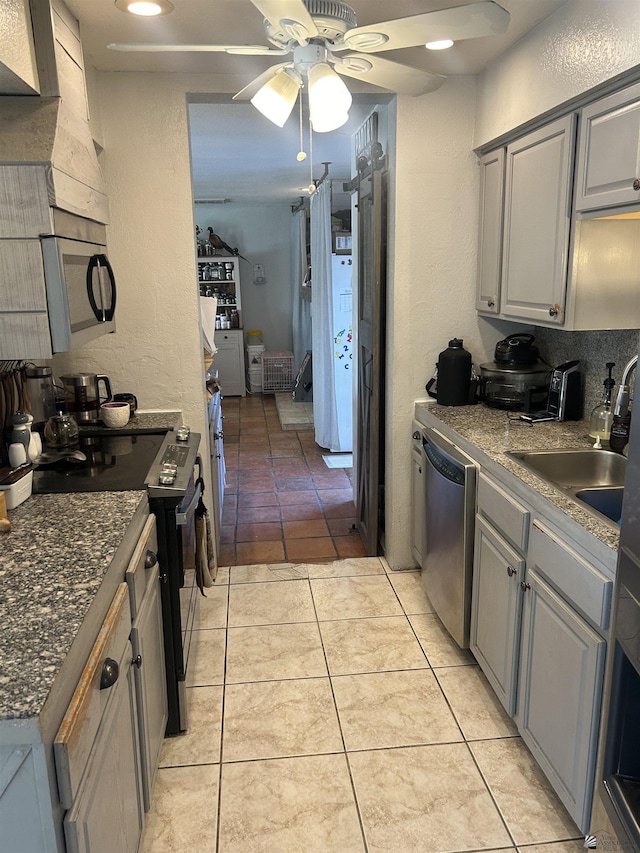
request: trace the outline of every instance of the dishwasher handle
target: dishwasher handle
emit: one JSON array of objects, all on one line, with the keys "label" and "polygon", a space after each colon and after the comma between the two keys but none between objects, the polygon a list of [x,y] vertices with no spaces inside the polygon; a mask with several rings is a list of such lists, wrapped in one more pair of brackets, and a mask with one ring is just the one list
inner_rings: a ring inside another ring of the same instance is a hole
[{"label": "dishwasher handle", "polygon": [[448,480],[464,487],[465,481],[469,474],[469,469],[475,470],[475,463],[454,445],[433,431],[425,430],[422,435],[422,444],[424,455],[435,471]]}]

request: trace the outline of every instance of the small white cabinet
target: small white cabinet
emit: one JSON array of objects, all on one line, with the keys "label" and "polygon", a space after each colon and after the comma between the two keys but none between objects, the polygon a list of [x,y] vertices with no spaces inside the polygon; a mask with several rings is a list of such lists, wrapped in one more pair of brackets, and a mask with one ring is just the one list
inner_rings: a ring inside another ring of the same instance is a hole
[{"label": "small white cabinet", "polygon": [[597,101],[582,109],[578,149],[575,206],[577,212],[640,203],[640,84],[636,84]]},{"label": "small white cabinet", "polygon": [[[205,255],[197,255],[197,264],[200,293],[201,297],[216,297],[217,301],[214,341],[217,351],[213,358],[213,369],[217,372],[220,385],[226,396],[246,396],[245,367],[239,263],[240,258],[233,256]],[[198,244],[198,252],[205,250],[207,244],[203,242]]]},{"label": "small white cabinet", "polygon": [[575,127],[575,115],[571,114],[527,135],[507,146],[506,155],[505,198],[501,286],[501,314],[508,319],[528,320],[537,324],[563,324],[568,262]]},{"label": "small white cabinet", "polygon": [[225,396],[246,396],[244,351],[243,342],[243,333],[241,329],[220,330],[215,333],[215,345],[217,349],[213,359],[213,368],[217,371],[219,384]]}]

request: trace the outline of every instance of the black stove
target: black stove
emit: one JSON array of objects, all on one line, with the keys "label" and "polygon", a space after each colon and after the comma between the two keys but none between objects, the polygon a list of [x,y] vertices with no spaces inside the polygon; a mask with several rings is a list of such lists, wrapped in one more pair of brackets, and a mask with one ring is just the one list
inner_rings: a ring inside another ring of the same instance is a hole
[{"label": "black stove", "polygon": [[33,483],[33,492],[37,494],[82,492],[141,490],[146,488],[145,481],[154,460],[163,443],[167,430],[163,429],[155,433],[124,432],[92,428],[91,432],[81,433],[79,443],[72,449],[81,451],[87,459],[80,462],[73,458],[63,459],[53,463],[39,466],[34,470]]}]

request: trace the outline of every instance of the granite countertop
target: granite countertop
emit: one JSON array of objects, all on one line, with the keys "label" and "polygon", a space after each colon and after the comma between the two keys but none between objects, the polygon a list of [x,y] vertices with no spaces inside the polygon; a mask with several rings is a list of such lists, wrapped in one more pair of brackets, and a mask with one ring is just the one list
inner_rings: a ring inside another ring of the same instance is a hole
[{"label": "granite countertop", "polygon": [[[82,624],[100,588],[117,551],[141,505],[147,506],[146,490],[34,495],[10,512],[11,531],[0,538],[0,721],[29,720],[40,714]],[[181,412],[136,412],[124,430],[109,430],[115,435],[123,432],[171,429],[182,423]],[[105,428],[100,422],[94,426],[82,425],[83,434]]]},{"label": "granite countertop", "polygon": [[[141,432],[156,431],[160,429],[165,429],[170,430],[182,424],[182,416],[180,412],[144,412],[136,411],[124,428],[120,429],[113,429],[108,431],[115,435],[137,431]],[[105,427],[101,420],[91,424],[85,422],[80,424],[82,434],[90,434],[97,431],[103,431]]]},{"label": "granite countertop", "polygon": [[40,712],[66,656],[141,501],[146,502],[146,491],[35,495],[9,513],[12,531],[0,537],[0,626],[0,720],[36,717]]},{"label": "granite countertop", "polygon": [[507,451],[546,449],[591,448],[594,442],[588,438],[588,422],[584,420],[575,422],[549,422],[537,423],[531,426],[519,420],[518,415],[479,404],[471,406],[449,407],[427,402],[415,402],[416,417],[420,420],[420,412],[426,412],[459,435],[493,462],[497,463],[541,495],[613,551],[617,551],[620,531],[600,520],[548,483],[506,455]]}]

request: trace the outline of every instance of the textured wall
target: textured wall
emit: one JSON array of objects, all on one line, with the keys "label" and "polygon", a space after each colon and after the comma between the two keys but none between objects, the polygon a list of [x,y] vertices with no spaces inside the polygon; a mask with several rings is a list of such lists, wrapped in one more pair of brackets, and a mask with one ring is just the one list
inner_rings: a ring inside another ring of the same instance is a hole
[{"label": "textured wall", "polygon": [[386,389],[386,556],[393,569],[414,565],[410,544],[410,440],[414,399],[425,397],[424,384],[432,374],[438,355],[453,337],[461,337],[476,362],[485,361],[499,339],[514,325],[480,320],[475,313],[476,250],[478,206],[478,169],[472,146],[476,83],[473,77],[450,77],[442,89],[419,98],[399,97],[397,103],[396,172],[390,193],[390,221],[396,223],[391,235],[390,278],[387,301],[388,347]]},{"label": "textured wall", "polygon": [[[241,289],[243,324],[245,329],[260,328],[266,348],[272,351],[292,351],[292,302],[290,233],[291,221],[291,208],[289,204],[271,205],[245,205],[232,203],[224,205],[195,205],[195,219],[206,234],[209,224],[231,247],[238,247],[240,252],[248,258],[251,263],[240,260]],[[254,285],[253,280],[253,264],[262,264],[267,282],[263,285]]]},{"label": "textured wall", "polygon": [[182,410],[185,422],[195,430],[206,434],[206,410],[199,326],[199,312],[185,91],[190,83],[178,75],[98,74],[97,89],[105,145],[104,166],[109,198],[111,223],[108,229],[109,254],[119,282],[116,334],[104,337],[83,348],[53,358],[55,373],[80,370],[109,374],[114,391],[133,391],[142,409]]},{"label": "textured wall", "polygon": [[[3,85],[3,94],[27,94],[25,88],[18,83],[14,86],[13,74],[35,91],[39,91],[39,85],[28,0],[0,0],[0,81]],[[9,73],[5,74],[2,66],[6,66]]]},{"label": "textured wall", "polygon": [[613,77],[637,66],[640,60],[640,4],[635,0],[570,0],[564,6],[522,39],[500,59],[491,65],[479,80],[477,118],[473,147],[480,147],[514,128]]}]

